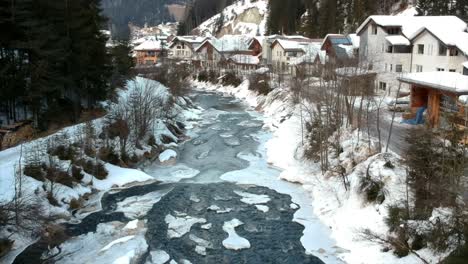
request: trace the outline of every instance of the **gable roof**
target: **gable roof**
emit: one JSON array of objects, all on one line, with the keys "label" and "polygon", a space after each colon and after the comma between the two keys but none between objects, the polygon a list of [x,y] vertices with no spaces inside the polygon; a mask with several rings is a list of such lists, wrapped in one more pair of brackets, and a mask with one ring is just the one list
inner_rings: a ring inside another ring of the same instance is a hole
[{"label": "gable roof", "polygon": [[151,51],[153,50],[158,51],[162,49],[161,41],[159,41],[151,39],[152,40],[147,40],[142,43],[133,49],[136,51]]},{"label": "gable roof", "polygon": [[437,28],[424,27],[416,34],[409,40],[414,41],[425,32],[427,32],[432,35],[444,44],[448,46],[452,46],[456,47],[460,50],[468,57],[468,32],[454,32],[446,30],[442,30]]},{"label": "gable roof", "polygon": [[196,51],[199,51],[204,45],[208,44],[214,47],[218,52],[223,53],[230,53],[240,51],[248,51],[249,49],[250,38],[246,36],[242,35],[226,35],[218,39],[207,39],[196,48]]},{"label": "gable roof", "polygon": [[171,48],[179,42],[186,43],[193,49],[197,46],[203,42],[207,39],[209,39],[208,37],[192,36],[177,36],[173,38],[169,46],[169,48]]},{"label": "gable roof", "polygon": [[404,36],[408,38],[412,38],[416,34],[424,27],[437,28],[448,31],[455,32],[462,32],[466,30],[467,24],[456,16],[394,16],[376,15],[374,16],[369,16],[359,27],[356,31],[358,35],[365,29],[370,22],[372,22],[382,27],[400,27]]}]

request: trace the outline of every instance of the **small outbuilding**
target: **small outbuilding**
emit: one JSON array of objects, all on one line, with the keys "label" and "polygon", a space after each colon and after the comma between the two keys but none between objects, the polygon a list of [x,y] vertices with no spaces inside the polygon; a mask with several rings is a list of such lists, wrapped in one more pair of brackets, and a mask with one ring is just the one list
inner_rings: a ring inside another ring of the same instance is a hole
[{"label": "small outbuilding", "polygon": [[453,72],[421,72],[419,73],[410,73],[398,78],[400,82],[409,84],[411,88],[410,105],[413,116],[420,108],[427,107],[426,119],[431,126],[436,128],[441,126],[448,121],[444,118],[449,114],[455,119],[451,121],[465,128],[467,120],[466,106],[461,99],[465,98],[468,93],[468,76]]}]

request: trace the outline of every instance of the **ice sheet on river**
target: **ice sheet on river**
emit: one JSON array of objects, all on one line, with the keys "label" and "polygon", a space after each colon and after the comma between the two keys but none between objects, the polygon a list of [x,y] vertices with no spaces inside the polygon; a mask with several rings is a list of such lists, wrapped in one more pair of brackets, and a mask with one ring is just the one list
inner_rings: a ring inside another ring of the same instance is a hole
[{"label": "ice sheet on river", "polygon": [[168,229],[167,233],[169,238],[179,238],[186,234],[186,233],[190,232],[192,226],[197,223],[206,223],[206,219],[202,218],[197,218],[185,215],[178,216],[174,216],[170,214],[169,214],[165,216],[165,221],[168,225]]},{"label": "ice sheet on river", "polygon": [[163,182],[178,182],[184,179],[192,178],[198,175],[200,171],[189,167],[183,164],[178,164],[174,166],[165,166],[153,165],[145,169],[147,173],[156,179]]},{"label": "ice sheet on river", "polygon": [[233,220],[224,223],[223,228],[224,231],[228,233],[228,238],[224,239],[222,243],[225,248],[234,250],[238,250],[250,248],[250,242],[246,239],[242,237],[241,237],[236,233],[235,228],[243,224],[244,223],[237,219],[233,219]]},{"label": "ice sheet on river", "polygon": [[154,204],[160,201],[160,199],[170,191],[170,189],[166,189],[168,190],[163,190],[159,191],[151,192],[141,196],[132,196],[127,198],[122,201],[118,202],[116,212],[123,212],[125,216],[131,219],[136,219],[147,215],[147,214]]}]

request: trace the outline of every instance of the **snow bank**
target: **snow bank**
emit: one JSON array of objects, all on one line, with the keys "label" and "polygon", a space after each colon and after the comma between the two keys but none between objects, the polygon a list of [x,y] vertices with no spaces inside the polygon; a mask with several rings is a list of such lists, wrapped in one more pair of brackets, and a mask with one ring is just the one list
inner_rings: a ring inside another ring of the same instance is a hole
[{"label": "snow bank", "polygon": [[169,150],[166,150],[159,155],[159,161],[163,163],[164,162],[166,162],[177,157],[177,152],[171,149],[167,149]]}]

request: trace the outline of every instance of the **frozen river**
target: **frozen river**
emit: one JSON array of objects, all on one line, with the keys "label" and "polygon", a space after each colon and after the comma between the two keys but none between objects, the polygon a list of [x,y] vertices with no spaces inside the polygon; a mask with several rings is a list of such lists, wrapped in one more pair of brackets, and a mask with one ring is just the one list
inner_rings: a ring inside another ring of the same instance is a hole
[{"label": "frozen river", "polygon": [[[143,185],[105,194],[102,198],[102,210],[86,217],[78,224],[67,224],[69,234],[74,237],[97,234],[98,225],[116,221],[126,223],[136,219],[145,223],[144,244],[146,241],[145,252],[139,259],[137,263],[217,263],[340,263],[334,256],[337,251],[327,229],[315,218],[309,195],[300,186],[279,180],[280,171],[266,163],[265,143],[272,135],[262,129],[263,123],[260,116],[234,98],[206,92],[195,92],[192,100],[203,109],[202,120],[188,132],[192,139],[177,148],[178,156],[175,164],[167,165],[155,163],[141,169],[163,183]],[[16,259],[16,263],[36,263],[42,249],[31,247]],[[67,255],[59,259],[58,263],[73,263],[80,259],[85,263],[93,263],[64,246]],[[95,263],[118,263],[108,257],[100,259]],[[136,239],[134,235],[121,238],[119,244]],[[84,243],[84,238],[74,243]],[[104,254],[102,248],[97,255]]]}]

